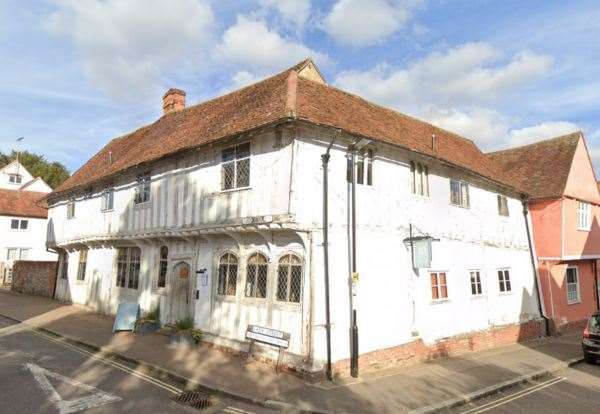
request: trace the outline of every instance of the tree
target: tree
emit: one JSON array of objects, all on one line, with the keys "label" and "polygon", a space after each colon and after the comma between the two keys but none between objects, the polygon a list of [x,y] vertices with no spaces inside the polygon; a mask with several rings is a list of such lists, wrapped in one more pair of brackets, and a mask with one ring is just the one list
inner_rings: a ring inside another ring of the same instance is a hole
[{"label": "tree", "polygon": [[[50,187],[55,188],[57,187],[68,178],[70,174],[64,165],[58,162],[50,162],[46,160],[44,156],[25,151],[19,151],[18,154],[19,162],[35,177],[41,177]],[[16,158],[17,154],[14,150],[9,154],[0,153],[0,168],[8,164]]]}]

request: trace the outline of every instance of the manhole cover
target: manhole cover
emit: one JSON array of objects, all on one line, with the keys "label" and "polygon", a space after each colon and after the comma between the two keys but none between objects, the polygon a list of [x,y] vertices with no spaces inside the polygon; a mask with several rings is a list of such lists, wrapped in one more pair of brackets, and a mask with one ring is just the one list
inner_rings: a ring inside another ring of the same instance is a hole
[{"label": "manhole cover", "polygon": [[211,398],[209,394],[203,392],[193,391],[187,391],[176,395],[170,398],[176,402],[181,404],[190,406],[199,409],[209,408],[212,404]]}]

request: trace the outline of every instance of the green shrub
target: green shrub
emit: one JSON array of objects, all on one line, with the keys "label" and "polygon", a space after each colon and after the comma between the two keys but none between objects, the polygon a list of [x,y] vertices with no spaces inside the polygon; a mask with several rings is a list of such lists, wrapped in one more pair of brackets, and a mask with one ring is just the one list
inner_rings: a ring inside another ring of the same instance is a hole
[{"label": "green shrub", "polygon": [[191,329],[191,335],[193,339],[196,343],[199,343],[201,341],[202,337],[202,331],[199,329]]},{"label": "green shrub", "polygon": [[187,317],[176,321],[175,326],[177,330],[189,330],[193,329],[194,321],[192,317]]}]

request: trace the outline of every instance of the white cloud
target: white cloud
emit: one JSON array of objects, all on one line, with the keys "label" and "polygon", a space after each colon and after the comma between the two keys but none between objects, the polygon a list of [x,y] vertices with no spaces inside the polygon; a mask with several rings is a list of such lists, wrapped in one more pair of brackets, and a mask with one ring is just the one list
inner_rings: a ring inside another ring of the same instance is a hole
[{"label": "white cloud", "polygon": [[210,36],[210,30],[214,20],[211,8],[204,0],[183,0],[175,2],[166,2],[159,0],[106,0],[72,0],[56,2],[57,10],[48,17],[45,25],[55,33],[66,36],[72,40],[82,57],[87,74],[90,80],[112,96],[133,99],[153,93],[155,88],[159,87],[160,78],[176,71],[183,66],[198,63],[198,59]]},{"label": "white cloud", "polygon": [[466,138],[473,139],[484,151],[488,151],[529,144],[534,142],[567,134],[582,129],[579,125],[566,121],[556,121],[544,122],[534,125],[518,128],[512,127],[519,120],[511,119],[493,110],[482,108],[473,108],[464,111],[437,109],[432,108],[419,114],[433,124],[458,134]]},{"label": "white cloud", "polygon": [[511,146],[516,146],[525,145],[530,143],[571,133],[582,129],[576,124],[571,122],[561,121],[557,121],[555,122],[544,122],[537,125],[527,127],[519,129],[511,130],[509,134],[509,141]]},{"label": "white cloud", "polygon": [[262,0],[261,2],[263,6],[275,9],[285,21],[292,23],[297,27],[301,27],[305,24],[309,17],[311,12],[311,0]]},{"label": "white cloud", "polygon": [[218,55],[229,63],[248,68],[252,68],[253,72],[259,72],[279,70],[292,65],[311,55],[317,62],[324,62],[328,60],[326,55],[311,49],[301,43],[291,39],[283,37],[275,31],[269,29],[264,21],[252,19],[244,16],[238,16],[236,23],[225,31],[221,44],[217,48]]},{"label": "white cloud", "polygon": [[339,0],[333,7],[323,22],[323,28],[329,35],[341,43],[356,46],[367,46],[378,42],[389,36],[403,27],[410,18],[413,10],[420,1],[386,0],[372,0],[368,1],[358,0]]},{"label": "white cloud", "polygon": [[447,105],[468,104],[486,102],[505,95],[527,82],[546,73],[550,67],[552,61],[550,57],[529,52],[518,53],[507,62],[498,63],[502,54],[487,43],[467,43],[443,52],[434,52],[421,59],[408,64],[406,68],[395,69],[385,65],[378,66],[373,69],[361,72],[355,71],[343,72],[336,78],[335,83],[342,88],[354,91],[377,101],[399,107],[404,106],[408,102],[412,105],[421,105],[426,104]]}]

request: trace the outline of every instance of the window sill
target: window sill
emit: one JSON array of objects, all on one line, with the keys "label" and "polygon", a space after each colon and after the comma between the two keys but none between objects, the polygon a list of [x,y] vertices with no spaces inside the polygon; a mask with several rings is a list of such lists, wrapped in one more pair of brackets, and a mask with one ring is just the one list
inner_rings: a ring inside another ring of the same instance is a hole
[{"label": "window sill", "polygon": [[137,208],[141,208],[146,207],[150,205],[151,205],[151,200],[143,202],[139,203],[135,203],[134,201],[133,205],[134,209]]},{"label": "window sill", "polygon": [[222,190],[218,193],[222,194],[226,194],[229,193],[247,191],[252,189],[251,185],[246,187],[242,187],[229,189]]},{"label": "window sill", "polygon": [[215,297],[217,301],[224,302],[232,303],[236,303],[237,301],[237,295],[221,295],[217,294]]},{"label": "window sill", "polygon": [[114,212],[114,209],[108,209],[104,210],[101,210],[101,213],[107,213]]},{"label": "window sill", "polygon": [[568,300],[567,304],[568,306],[573,305],[577,305],[581,303],[581,299],[578,299],[578,300],[570,302]]},{"label": "window sill", "polygon": [[430,304],[433,305],[438,305],[448,303],[451,301],[447,298],[444,299],[433,299]]},{"label": "window sill", "polygon": [[588,232],[592,231],[590,230],[592,229],[584,228],[579,228],[578,226],[577,231]]},{"label": "window sill", "polygon": [[430,196],[422,195],[416,193],[412,193],[411,191],[411,196],[415,198],[414,199],[422,201],[429,201],[431,200]]},{"label": "window sill", "polygon": [[485,298],[485,296],[482,292],[482,294],[471,295],[471,300],[480,300]]},{"label": "window sill", "polygon": [[453,204],[455,203],[450,202],[450,206],[456,207],[467,210],[470,209],[470,206],[465,206],[457,204]]},{"label": "window sill", "polygon": [[514,293],[512,291],[509,291],[505,292],[499,292],[499,296],[510,296]]}]

